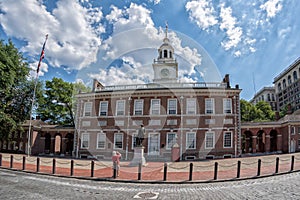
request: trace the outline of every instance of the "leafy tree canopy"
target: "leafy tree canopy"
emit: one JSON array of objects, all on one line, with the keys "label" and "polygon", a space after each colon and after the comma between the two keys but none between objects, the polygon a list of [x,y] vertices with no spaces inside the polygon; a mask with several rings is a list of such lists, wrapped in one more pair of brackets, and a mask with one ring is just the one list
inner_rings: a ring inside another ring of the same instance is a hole
[{"label": "leafy tree canopy", "polygon": [[254,105],[247,101],[242,99],[240,102],[241,114],[241,119],[243,122],[252,121],[256,121],[254,122],[261,121],[270,121],[274,120],[275,114],[271,107],[267,102],[261,101]]}]

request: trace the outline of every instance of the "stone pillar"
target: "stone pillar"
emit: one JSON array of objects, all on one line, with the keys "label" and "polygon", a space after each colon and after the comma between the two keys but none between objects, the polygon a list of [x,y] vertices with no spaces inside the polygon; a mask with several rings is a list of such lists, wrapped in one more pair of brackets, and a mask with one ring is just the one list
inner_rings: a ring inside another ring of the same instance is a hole
[{"label": "stone pillar", "polygon": [[140,162],[144,167],[146,165],[146,161],[144,157],[144,147],[142,146],[140,147],[138,147],[134,148],[134,157],[132,161],[130,162],[129,166],[138,166]]},{"label": "stone pillar", "polygon": [[[282,135],[280,134],[277,135],[276,143],[277,147],[277,151],[282,152],[283,148],[282,150]],[[289,143],[285,144],[288,145],[288,144]],[[290,142],[289,140],[288,142]]]},{"label": "stone pillar", "polygon": [[250,142],[250,138],[245,138],[245,153],[249,153]]},{"label": "stone pillar", "polygon": [[252,136],[252,153],[256,153],[257,151],[257,136]]},{"label": "stone pillar", "polygon": [[64,156],[66,153],[66,148],[67,144],[65,143],[69,140],[66,138],[62,138],[61,147],[61,156]]},{"label": "stone pillar", "polygon": [[265,136],[265,152],[268,152],[266,153],[270,152],[270,136],[271,135],[267,134]]}]

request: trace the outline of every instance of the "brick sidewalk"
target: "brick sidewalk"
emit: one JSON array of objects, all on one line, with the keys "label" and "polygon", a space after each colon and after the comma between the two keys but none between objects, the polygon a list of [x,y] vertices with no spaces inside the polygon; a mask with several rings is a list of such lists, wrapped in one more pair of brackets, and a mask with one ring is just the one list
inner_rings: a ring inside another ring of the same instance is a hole
[{"label": "brick sidewalk", "polygon": [[[189,162],[185,161],[181,162],[168,162],[166,168],[164,168],[165,163],[159,162],[148,162],[146,166],[143,166],[140,181],[160,182],[164,181],[164,170],[166,169],[167,172],[165,177],[167,182],[185,182],[190,180],[200,182],[223,180],[230,180],[237,179],[237,171],[238,161],[240,161],[240,179],[257,177],[258,173],[258,160],[261,160],[260,176],[273,175],[276,171],[276,158],[278,158],[279,164],[277,169],[278,173],[285,173],[291,171],[291,165],[292,155],[294,159],[293,171],[300,170],[300,153],[296,153],[294,154],[268,155],[269,156],[249,157],[237,158]],[[77,177],[83,177],[97,179],[113,179],[112,163],[109,161],[73,160],[73,165],[74,167],[72,176]],[[53,158],[39,157],[39,173],[52,174],[66,176],[71,176],[71,160],[69,159],[55,158],[55,166],[53,169]],[[23,155],[15,154],[2,154],[2,168],[11,168],[11,155],[13,155],[13,164],[12,169],[21,170],[25,167],[25,171],[37,172],[37,157],[27,157]],[[117,180],[130,181],[138,181],[138,167],[130,167],[128,161],[122,161],[121,163],[120,176],[115,179]],[[193,172],[191,178],[190,176],[191,162]],[[23,159],[25,159],[25,164],[23,167]],[[217,162],[217,171],[215,171],[216,164]]]}]

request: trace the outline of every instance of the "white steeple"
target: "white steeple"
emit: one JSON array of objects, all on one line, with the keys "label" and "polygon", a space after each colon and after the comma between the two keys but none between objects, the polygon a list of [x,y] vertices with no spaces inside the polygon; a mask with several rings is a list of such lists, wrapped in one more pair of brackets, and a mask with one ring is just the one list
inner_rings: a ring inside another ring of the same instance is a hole
[{"label": "white steeple", "polygon": [[159,47],[158,52],[158,57],[156,61],[155,59],[153,64],[152,64],[154,72],[154,82],[176,82],[178,77],[178,64],[176,60],[174,58],[174,49],[170,43],[170,41],[168,37],[168,24],[166,24],[165,32],[165,36],[163,40],[163,44]]}]

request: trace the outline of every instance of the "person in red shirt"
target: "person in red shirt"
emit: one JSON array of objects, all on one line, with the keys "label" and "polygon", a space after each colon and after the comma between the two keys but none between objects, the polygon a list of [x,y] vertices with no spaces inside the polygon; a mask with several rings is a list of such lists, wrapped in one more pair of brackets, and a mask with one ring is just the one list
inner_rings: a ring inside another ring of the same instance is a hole
[{"label": "person in red shirt", "polygon": [[113,151],[112,156],[113,166],[113,170],[116,169],[116,176],[119,177],[120,173],[120,162],[121,154],[117,151]]}]

